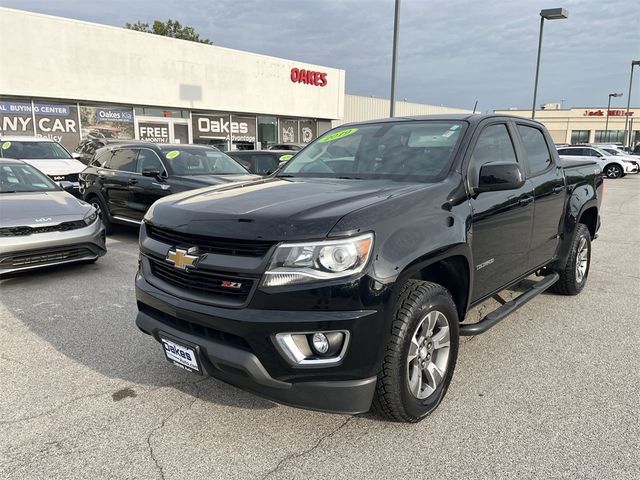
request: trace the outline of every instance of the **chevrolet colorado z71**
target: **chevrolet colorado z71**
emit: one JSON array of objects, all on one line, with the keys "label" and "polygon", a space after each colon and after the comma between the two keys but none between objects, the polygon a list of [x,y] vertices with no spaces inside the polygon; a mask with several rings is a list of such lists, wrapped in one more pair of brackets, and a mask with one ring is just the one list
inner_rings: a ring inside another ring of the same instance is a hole
[{"label": "chevrolet colorado z71", "polygon": [[[146,214],[140,233],[140,266],[135,280],[138,306],[137,327],[162,343],[167,360],[187,370],[210,375],[283,404],[332,412],[357,413],[373,409],[391,420],[415,422],[432,412],[444,397],[452,377],[459,347],[459,335],[479,335],[549,287],[561,294],[576,295],[585,287],[589,271],[591,244],[599,227],[599,208],[603,182],[600,168],[590,162],[562,164],[547,130],[537,122],[517,117],[489,115],[451,115],[391,119],[340,126],[314,141],[268,179],[183,192],[157,201]],[[472,324],[462,323],[469,309],[533,274],[540,277],[533,287]]]}]

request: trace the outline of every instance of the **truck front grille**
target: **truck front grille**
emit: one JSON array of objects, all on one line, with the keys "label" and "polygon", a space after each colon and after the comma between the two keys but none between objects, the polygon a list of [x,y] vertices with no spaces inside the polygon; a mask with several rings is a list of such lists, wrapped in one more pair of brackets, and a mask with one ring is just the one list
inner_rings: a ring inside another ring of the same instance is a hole
[{"label": "truck front grille", "polygon": [[245,302],[258,278],[254,278],[246,276],[241,277],[230,274],[205,270],[180,270],[162,260],[147,257],[153,276],[169,284],[189,292],[211,296],[212,300],[223,298],[236,304],[240,305]]},{"label": "truck front grille", "polygon": [[266,255],[269,250],[274,244],[273,242],[235,239],[230,239],[185,233],[158,227],[150,224],[146,224],[147,233],[149,237],[172,246],[193,247],[197,247],[200,252],[226,255],[256,257],[262,257]]}]

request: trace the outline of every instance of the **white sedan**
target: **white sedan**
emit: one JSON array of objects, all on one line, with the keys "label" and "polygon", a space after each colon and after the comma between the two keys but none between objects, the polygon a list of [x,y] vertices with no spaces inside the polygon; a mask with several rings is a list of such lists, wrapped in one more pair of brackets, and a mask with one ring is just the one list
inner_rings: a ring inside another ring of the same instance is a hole
[{"label": "white sedan", "polygon": [[601,168],[605,177],[613,179],[622,177],[629,173],[638,173],[639,169],[638,162],[634,159],[629,158],[625,156],[613,155],[601,148],[590,146],[570,146],[558,148],[558,154],[563,158],[569,160],[583,160],[587,159],[596,162]]}]

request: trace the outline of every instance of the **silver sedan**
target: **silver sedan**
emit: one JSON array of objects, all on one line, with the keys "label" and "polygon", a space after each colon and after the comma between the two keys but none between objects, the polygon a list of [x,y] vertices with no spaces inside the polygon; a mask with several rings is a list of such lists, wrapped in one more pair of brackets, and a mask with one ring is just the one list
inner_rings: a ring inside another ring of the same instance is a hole
[{"label": "silver sedan", "polygon": [[104,227],[94,207],[64,191],[37,169],[19,160],[0,159],[0,277],[16,272],[54,265],[76,262],[93,262],[106,253]]}]

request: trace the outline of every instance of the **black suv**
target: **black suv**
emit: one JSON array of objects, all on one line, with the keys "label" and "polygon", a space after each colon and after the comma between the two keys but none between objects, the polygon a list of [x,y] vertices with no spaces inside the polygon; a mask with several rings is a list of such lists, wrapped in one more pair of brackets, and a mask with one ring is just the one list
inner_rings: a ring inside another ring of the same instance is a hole
[{"label": "black suv", "polygon": [[252,173],[263,175],[268,175],[274,172],[284,163],[292,158],[298,152],[287,150],[242,150],[240,151],[226,152],[232,157]]},{"label": "black suv", "polygon": [[139,224],[149,207],[157,200],[168,195],[210,185],[252,180],[260,178],[251,174],[237,162],[213,147],[193,145],[159,144],[136,141],[122,142],[99,149],[87,168],[79,175],[80,188],[84,199],[99,209],[108,234],[112,229],[112,223]]}]

